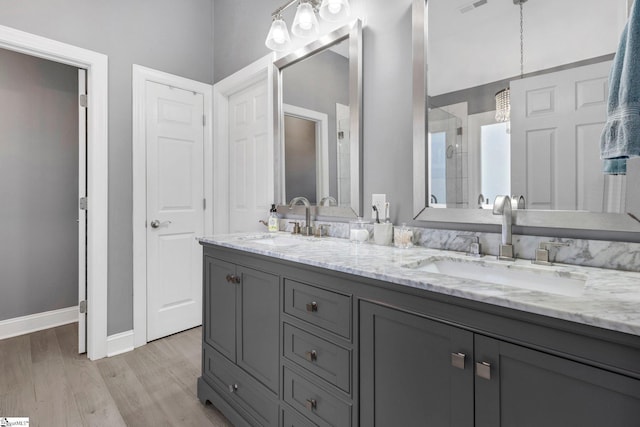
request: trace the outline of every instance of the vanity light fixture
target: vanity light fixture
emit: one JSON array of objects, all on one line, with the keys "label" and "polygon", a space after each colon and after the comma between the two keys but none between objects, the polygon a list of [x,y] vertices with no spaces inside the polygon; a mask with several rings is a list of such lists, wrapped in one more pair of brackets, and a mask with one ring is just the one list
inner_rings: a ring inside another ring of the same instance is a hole
[{"label": "vanity light fixture", "polygon": [[346,18],[350,15],[350,8],[348,0],[290,0],[282,6],[275,10],[272,14],[273,21],[265,42],[265,45],[270,49],[276,51],[285,51],[290,47],[291,39],[285,22],[282,17],[282,12],[294,4],[298,3],[297,9],[291,29],[291,32],[296,36],[303,38],[313,37],[319,35],[319,24],[316,13],[319,13],[320,17],[328,21],[340,21]]},{"label": "vanity light fixture", "polygon": [[[510,101],[510,88],[508,87],[496,93],[495,97],[496,107],[496,113],[495,118],[497,122],[510,122],[510,112],[511,108]],[[513,0],[513,4],[520,6],[520,77],[522,80],[524,73],[524,25],[523,4],[528,0]]]}]

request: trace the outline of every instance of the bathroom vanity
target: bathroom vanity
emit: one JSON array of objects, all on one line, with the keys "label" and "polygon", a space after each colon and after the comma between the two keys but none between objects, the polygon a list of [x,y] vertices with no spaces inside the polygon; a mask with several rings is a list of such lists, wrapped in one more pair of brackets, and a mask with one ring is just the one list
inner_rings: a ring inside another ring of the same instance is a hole
[{"label": "bathroom vanity", "polygon": [[[561,265],[533,267],[529,261],[501,262],[490,256],[475,259],[460,253],[422,248],[399,249],[368,244],[355,245],[344,239],[297,237],[282,233],[228,235],[200,239],[204,255],[203,372],[197,383],[199,400],[212,402],[237,426],[494,426],[638,426],[640,404],[640,273]],[[475,280],[464,274],[478,274],[478,268],[487,270]],[[536,280],[549,287],[536,288]]]}]

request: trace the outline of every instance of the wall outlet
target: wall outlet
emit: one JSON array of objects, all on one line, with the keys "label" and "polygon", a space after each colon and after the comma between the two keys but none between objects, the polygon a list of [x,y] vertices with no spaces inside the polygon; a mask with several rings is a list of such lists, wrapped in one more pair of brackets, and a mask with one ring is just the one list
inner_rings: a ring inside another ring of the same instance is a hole
[{"label": "wall outlet", "polygon": [[[372,206],[376,206],[378,210],[380,221],[384,221],[386,197],[386,194],[372,194]],[[375,220],[376,214],[372,208],[371,212],[371,216],[372,220]]]}]

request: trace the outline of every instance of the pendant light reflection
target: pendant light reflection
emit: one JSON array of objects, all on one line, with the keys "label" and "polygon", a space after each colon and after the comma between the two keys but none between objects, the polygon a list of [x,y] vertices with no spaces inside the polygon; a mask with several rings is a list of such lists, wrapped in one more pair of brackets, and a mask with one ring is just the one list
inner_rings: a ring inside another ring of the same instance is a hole
[{"label": "pendant light reflection", "polygon": [[323,0],[319,12],[320,16],[324,19],[328,21],[338,21],[346,18],[350,16],[350,8],[349,4],[347,0]]},{"label": "pendant light reflection", "polygon": [[314,9],[311,4],[301,1],[297,9],[295,17],[292,26],[292,32],[295,36],[306,38],[319,35],[319,24]]},{"label": "pendant light reflection", "polygon": [[[497,122],[510,122],[510,113],[511,109],[510,98],[510,88],[508,87],[496,93],[495,97],[496,109],[496,113],[495,118]],[[514,0],[514,5],[518,6],[520,10],[520,79],[524,78],[524,17],[523,4],[529,0]],[[507,132],[509,132],[509,127],[507,127]]]},{"label": "pendant light reflection", "polygon": [[270,29],[266,39],[265,44],[269,49],[276,51],[283,51],[289,48],[291,41],[287,26],[285,22],[280,15],[274,16],[274,18]]}]

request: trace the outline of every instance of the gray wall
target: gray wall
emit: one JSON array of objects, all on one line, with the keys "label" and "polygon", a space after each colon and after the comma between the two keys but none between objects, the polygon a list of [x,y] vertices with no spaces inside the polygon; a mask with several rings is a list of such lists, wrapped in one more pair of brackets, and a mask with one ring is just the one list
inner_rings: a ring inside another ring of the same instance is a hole
[{"label": "gray wall", "polygon": [[0,1],[0,24],[106,54],[109,58],[109,231],[108,335],[132,329],[133,323],[132,295],[133,291],[132,240],[132,165],[131,155],[132,133],[131,84],[132,64],[137,64],[212,84],[213,68],[213,0],[29,0],[29,1]]},{"label": "gray wall", "polygon": [[316,123],[310,120],[291,116],[284,116],[284,123],[285,145],[285,180],[286,200],[290,201],[295,197],[302,196],[306,197],[311,204],[317,204],[316,153]]},{"label": "gray wall", "polygon": [[77,305],[78,283],[78,227],[77,223],[78,171],[78,84],[77,69],[69,66],[35,58],[0,48],[0,321],[8,319]]},{"label": "gray wall", "polygon": [[[369,206],[372,193],[386,193],[391,205],[392,221],[397,222],[409,222],[412,217],[412,92],[411,71],[412,67],[411,14],[411,0],[351,0],[352,9],[364,20],[363,33],[363,124],[363,165],[364,207]],[[280,0],[269,0],[259,1],[215,0],[214,41],[215,63],[215,81],[221,80],[270,52],[263,44],[271,22],[270,14],[284,2]],[[364,209],[365,215],[369,215],[369,209]]]},{"label": "gray wall", "polygon": [[[349,63],[347,58],[332,51],[327,50],[295,64],[283,70],[283,102],[296,106],[327,114],[328,120],[329,194],[338,200],[337,169],[336,102],[349,106]],[[287,201],[291,194],[287,191]],[[296,195],[304,195],[308,193],[296,193]]]}]

